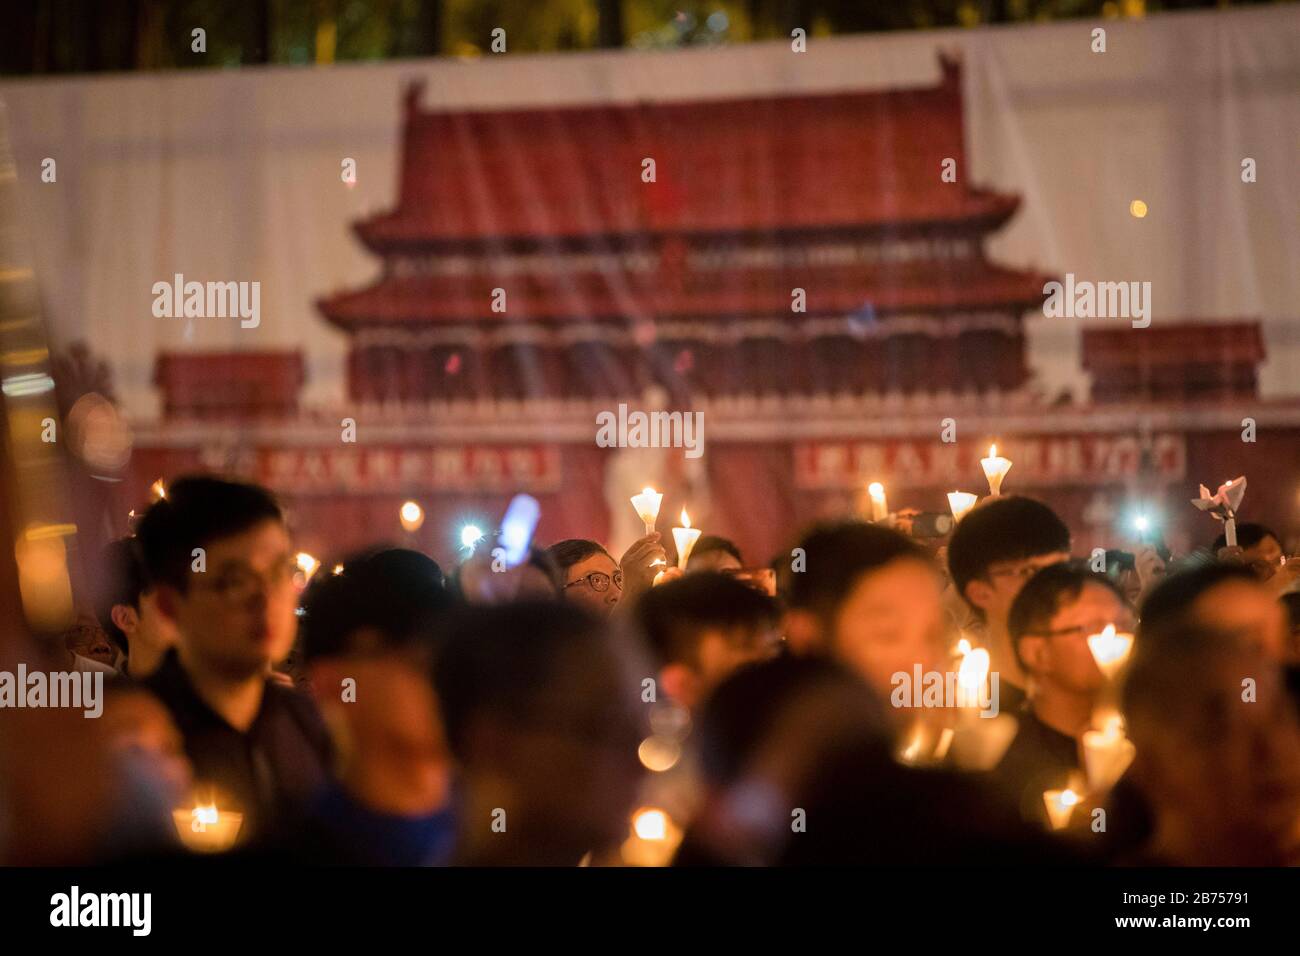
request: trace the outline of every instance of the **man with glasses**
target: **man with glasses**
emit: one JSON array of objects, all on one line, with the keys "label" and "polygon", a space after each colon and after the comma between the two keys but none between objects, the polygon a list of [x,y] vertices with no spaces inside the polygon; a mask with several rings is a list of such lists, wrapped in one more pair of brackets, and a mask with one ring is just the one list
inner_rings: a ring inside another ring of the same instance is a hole
[{"label": "man with glasses", "polygon": [[1029,702],[1018,715],[1018,732],[994,773],[1027,816],[1045,820],[1044,791],[1069,787],[1081,770],[1079,741],[1090,728],[1106,681],[1087,644],[1087,638],[1111,625],[1121,632],[1132,632],[1135,622],[1133,612],[1111,578],[1093,572],[1083,562],[1065,562],[1041,570],[1022,587],[1009,612],[1008,626],[1013,650],[1022,669],[1030,678]]},{"label": "man with glasses", "polygon": [[1070,534],[1068,527],[1048,506],[1036,500],[1019,496],[1002,496],[985,499],[959,522],[948,545],[947,562],[954,588],[975,614],[980,628],[973,643],[989,650],[992,671],[1000,673],[1001,710],[1012,713],[1023,703],[1026,678],[1012,647],[1006,624],[1010,608],[1026,581],[1039,569],[1069,558]]},{"label": "man with glasses", "polygon": [[257,486],[207,477],[188,477],[177,480],[143,517],[137,532],[149,578],[155,584],[159,611],[175,625],[179,640],[145,684],[167,705],[184,738],[185,748],[195,768],[196,798],[244,814],[243,837],[267,836],[295,815],[326,778],[328,736],[309,698],[268,678],[273,665],[288,656],[296,633],[297,590],[294,583],[294,554],[281,509],[269,492]]},{"label": "man with glasses", "polygon": [[562,595],[564,600],[578,605],[600,617],[607,617],[624,600],[630,604],[651,588],[656,572],[666,567],[666,555],[656,532],[637,540],[617,563],[599,542],[585,539],[568,539],[551,546],[547,552],[558,568],[562,577]]}]

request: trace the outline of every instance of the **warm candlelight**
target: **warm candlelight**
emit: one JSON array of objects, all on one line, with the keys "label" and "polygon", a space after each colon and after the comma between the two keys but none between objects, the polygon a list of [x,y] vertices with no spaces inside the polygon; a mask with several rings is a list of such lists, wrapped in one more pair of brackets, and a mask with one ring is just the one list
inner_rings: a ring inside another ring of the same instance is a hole
[{"label": "warm candlelight", "polygon": [[163,480],[160,476],[150,487],[150,491],[153,502],[166,498],[166,488]]},{"label": "warm candlelight", "polygon": [[1103,631],[1088,637],[1087,643],[1095,661],[1107,678],[1113,679],[1126,662],[1133,647],[1134,634],[1117,632],[1114,625],[1107,625]]},{"label": "warm candlelight", "polygon": [[701,530],[692,528],[690,524],[689,517],[684,507],[681,513],[682,526],[673,528],[672,532],[678,554],[678,567],[684,570],[690,554],[696,542],[701,535]]},{"label": "warm candlelight", "polygon": [[961,707],[980,707],[984,686],[990,671],[991,659],[988,651],[983,648],[973,648],[966,651],[962,656],[957,675],[958,703]]},{"label": "warm candlelight", "polygon": [[318,559],[305,552],[299,552],[296,556],[295,560],[298,568],[303,575],[305,581],[309,581],[321,564]]},{"label": "warm candlelight", "polygon": [[1089,786],[1094,792],[1109,789],[1122,776],[1135,755],[1135,747],[1124,733],[1122,717],[1115,713],[1106,721],[1103,730],[1087,730],[1082,737],[1084,767]]},{"label": "warm candlelight", "polygon": [[243,813],[218,810],[215,804],[209,803],[191,808],[180,808],[173,811],[174,824],[182,844],[191,850],[199,852],[221,852],[233,846],[242,827]]},{"label": "warm candlelight", "polygon": [[1072,789],[1067,788],[1063,790],[1049,790],[1044,792],[1043,796],[1052,830],[1060,830],[1067,826],[1074,808],[1080,801],[1080,796]]},{"label": "warm candlelight", "polygon": [[399,518],[402,528],[409,533],[414,533],[422,526],[425,516],[422,507],[414,501],[405,501],[399,511]]},{"label": "warm candlelight", "polygon": [[645,531],[647,535],[654,532],[656,523],[662,500],[663,494],[657,492],[651,487],[645,487],[641,493],[631,497],[631,502],[645,526]]},{"label": "warm candlelight", "polygon": [[871,505],[871,521],[876,522],[885,520],[888,515],[888,506],[884,486],[879,482],[872,482],[868,487]]},{"label": "warm candlelight", "polygon": [[999,495],[1003,479],[1012,465],[1011,460],[998,456],[996,444],[991,444],[988,457],[980,460],[988,482],[991,494],[995,496]]},{"label": "warm candlelight", "polygon": [[959,521],[974,507],[978,500],[977,495],[965,492],[955,491],[947,494],[951,512],[955,521]]}]

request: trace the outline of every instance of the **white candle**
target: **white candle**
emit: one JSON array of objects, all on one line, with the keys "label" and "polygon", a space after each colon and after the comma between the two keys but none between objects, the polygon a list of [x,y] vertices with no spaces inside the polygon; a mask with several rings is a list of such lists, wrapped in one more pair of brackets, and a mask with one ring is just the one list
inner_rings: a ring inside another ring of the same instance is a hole
[{"label": "white candle", "polygon": [[1134,634],[1117,632],[1114,625],[1107,625],[1103,631],[1088,637],[1087,643],[1097,665],[1108,679],[1113,679],[1123,667],[1131,652],[1134,641]]},{"label": "white candle", "polygon": [[1106,723],[1103,730],[1087,730],[1082,737],[1085,771],[1090,789],[1094,791],[1107,790],[1120,778],[1131,762],[1135,754],[1135,748],[1124,732],[1122,719],[1116,713]]},{"label": "white candle", "polygon": [[684,570],[690,554],[696,542],[701,535],[701,530],[692,528],[690,524],[689,517],[684,507],[681,513],[682,527],[673,527],[672,532],[678,555],[678,567]]},{"label": "white candle", "polygon": [[955,491],[947,495],[954,521],[959,521],[974,507],[979,498],[974,494],[965,492]]},{"label": "white candle", "polygon": [[959,665],[957,677],[958,705],[964,707],[981,707],[984,688],[990,669],[991,662],[989,652],[983,648],[973,648],[965,652]]},{"label": "white candle", "polygon": [[872,482],[868,487],[871,505],[871,521],[876,522],[885,520],[888,515],[888,507],[884,487],[880,482]]},{"label": "white candle", "polygon": [[1068,824],[1074,808],[1080,801],[1079,795],[1072,789],[1067,788],[1063,790],[1049,790],[1044,792],[1043,796],[1052,829],[1057,830],[1063,829]]},{"label": "white candle", "polygon": [[1011,460],[998,456],[996,444],[991,444],[988,457],[980,460],[988,482],[991,494],[995,496],[1000,495],[1001,484],[1012,464]]},{"label": "white candle", "polygon": [[646,487],[640,494],[633,496],[630,500],[638,515],[642,520],[645,526],[645,531],[647,535],[654,532],[655,526],[663,495],[657,492],[651,487]]},{"label": "white candle", "polygon": [[1230,517],[1225,519],[1225,543],[1227,547],[1237,547],[1237,539],[1235,518]]}]

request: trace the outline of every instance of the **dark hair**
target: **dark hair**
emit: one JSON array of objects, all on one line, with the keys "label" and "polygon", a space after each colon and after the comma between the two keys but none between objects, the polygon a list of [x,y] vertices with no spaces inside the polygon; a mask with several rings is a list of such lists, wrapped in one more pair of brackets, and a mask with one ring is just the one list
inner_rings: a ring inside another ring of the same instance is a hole
[{"label": "dark hair", "polygon": [[1023,560],[1057,552],[1068,552],[1070,547],[1070,530],[1055,512],[1044,503],[1024,496],[999,496],[985,499],[959,521],[949,543],[947,555],[948,567],[958,593],[964,597],[966,585],[973,580],[985,577],[990,566],[996,563]]},{"label": "dark hair", "polygon": [[729,575],[717,572],[697,572],[652,589],[639,601],[636,611],[643,633],[659,663],[697,663],[698,645],[704,631],[714,629],[727,633],[740,629],[751,631],[775,625],[780,614],[776,602],[763,592]]},{"label": "dark hair", "polygon": [[127,537],[110,542],[101,553],[100,576],[95,592],[94,611],[99,624],[113,641],[129,654],[129,640],[112,619],[112,609],[119,605],[131,607],[138,611],[140,595],[149,590],[139,543],[135,538]]},{"label": "dark hair", "polygon": [[[1253,547],[1271,537],[1281,545],[1282,540],[1278,534],[1271,529],[1260,523],[1241,523],[1236,526],[1237,545],[1243,549]],[[1219,549],[1226,547],[1226,533],[1222,533],[1213,541],[1212,550],[1217,554]]]},{"label": "dark hair", "polygon": [[1086,585],[1092,584],[1106,588],[1125,604],[1126,600],[1114,581],[1107,575],[1092,571],[1085,561],[1068,561],[1051,565],[1036,572],[1020,590],[1008,613],[1008,629],[1014,654],[1022,669],[1029,670],[1020,652],[1019,644],[1022,637],[1039,634],[1049,626],[1051,618],[1059,611],[1063,603],[1077,599]]},{"label": "dark hair", "polygon": [[743,565],[744,561],[741,552],[735,543],[725,537],[714,535],[702,535],[697,541],[691,552],[690,557],[687,562],[687,571],[691,564],[698,556],[712,552],[721,551],[731,556]]},{"label": "dark hair", "polygon": [[499,605],[465,606],[448,618],[432,671],[452,752],[463,761],[467,759],[470,729],[478,716],[491,712],[521,726],[534,722],[545,705],[547,695],[555,692],[555,678],[567,661],[580,661],[586,666],[610,653],[608,633],[599,621],[576,606],[538,600]]},{"label": "dark hair", "polygon": [[795,572],[789,565],[783,565],[784,592],[790,607],[808,609],[822,615],[832,614],[847,597],[863,575],[899,559],[911,559],[931,564],[931,559],[923,549],[901,533],[880,525],[851,521],[816,526],[802,538],[798,545],[805,563],[804,570]]},{"label": "dark hair", "polygon": [[166,496],[153,504],[140,520],[137,531],[149,580],[170,584],[182,592],[186,590],[193,549],[207,547],[213,542],[242,533],[265,521],[284,522],[283,512],[271,492],[257,485],[207,476],[186,476],[177,480],[167,489]]},{"label": "dark hair", "polygon": [[1141,639],[1135,646],[1120,686],[1121,708],[1131,725],[1145,724],[1148,720],[1162,724],[1169,720],[1172,710],[1185,701],[1195,701],[1188,691],[1205,681],[1205,660],[1240,652],[1245,645],[1228,631],[1188,623],[1177,619],[1164,619],[1155,627],[1144,626]]},{"label": "dark hair", "polygon": [[604,554],[617,564],[617,562],[604,547],[594,540],[582,539],[567,539],[556,543],[547,548],[546,552],[562,576],[566,576],[569,568],[596,554]]},{"label": "dark hair", "polygon": [[[880,744],[881,755],[887,759],[886,736],[888,723],[878,699],[858,677],[839,664],[823,658],[785,655],[768,660],[744,665],[725,678],[709,696],[700,713],[698,750],[704,775],[715,785],[726,785],[736,779],[788,711],[788,707],[800,698],[838,694],[842,700],[858,703],[858,714],[844,713],[845,723],[857,723],[863,736]],[[820,740],[810,742],[823,747],[828,741]]]},{"label": "dark hair", "polygon": [[1143,636],[1150,630],[1168,626],[1176,628],[1186,626],[1191,614],[1190,607],[1200,596],[1221,583],[1237,580],[1258,584],[1258,579],[1249,567],[1238,564],[1212,561],[1185,569],[1169,576],[1150,593],[1142,604],[1139,631]]},{"label": "dark hair", "polygon": [[437,562],[415,550],[391,548],[366,552],[344,560],[340,574],[317,572],[303,596],[299,636],[304,661],[362,651],[354,639],[362,628],[377,632],[382,649],[431,647],[434,623],[454,602],[445,587],[443,574]]}]

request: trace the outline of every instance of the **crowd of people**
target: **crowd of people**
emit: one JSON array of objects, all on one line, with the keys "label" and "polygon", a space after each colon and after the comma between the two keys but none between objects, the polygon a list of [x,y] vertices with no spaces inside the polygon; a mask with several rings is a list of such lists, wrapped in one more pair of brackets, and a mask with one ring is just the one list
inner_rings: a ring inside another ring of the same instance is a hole
[{"label": "crowd of people", "polygon": [[[1261,525],[1240,524],[1235,547],[1220,540],[1178,557],[1158,547],[1073,557],[1070,531],[1046,503],[1014,494],[984,498],[943,540],[911,537],[906,519],[825,523],[808,529],[770,564],[754,568],[728,539],[701,537],[684,568],[671,567],[658,533],[640,538],[618,559],[597,540],[565,539],[506,567],[485,547],[450,570],[415,549],[383,547],[325,562],[308,578],[299,565],[286,512],[267,489],[214,477],[181,477],[102,558],[94,610],[45,661],[49,669],[104,670],[108,689],[101,720],[46,711],[14,714],[23,724],[0,741],[4,862],[98,863],[214,851],[260,860],[383,865],[759,865],[977,862],[1100,865],[1300,865],[1300,560],[1287,560],[1279,536]],[[982,706],[927,693],[921,705],[899,686],[914,675],[951,674],[977,683]],[[1131,651],[1112,668],[1089,638],[1132,634]]]}]

